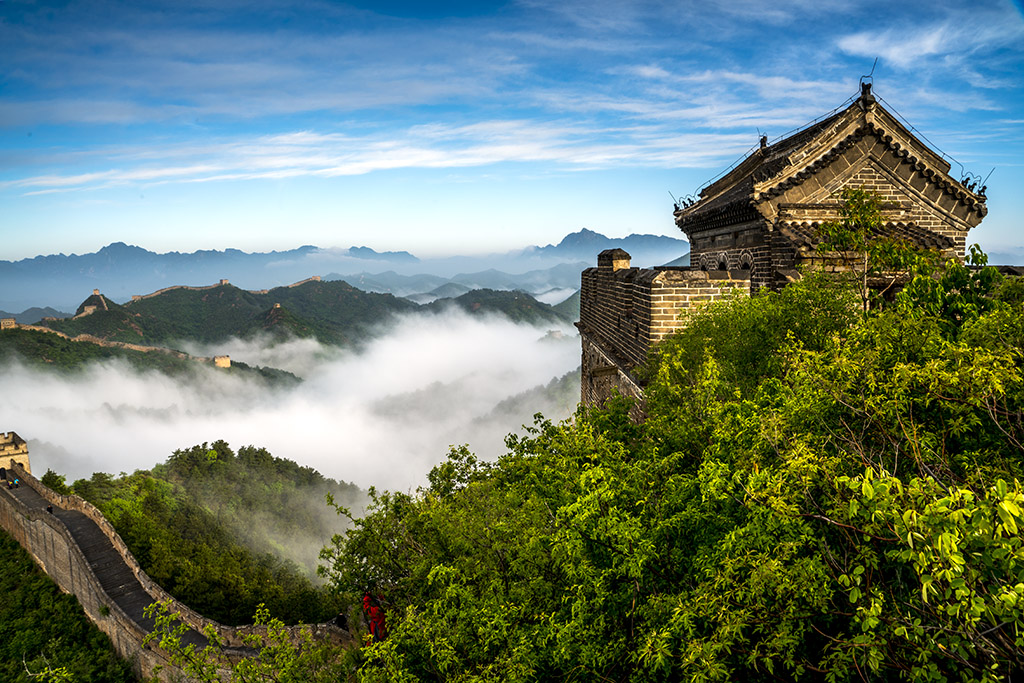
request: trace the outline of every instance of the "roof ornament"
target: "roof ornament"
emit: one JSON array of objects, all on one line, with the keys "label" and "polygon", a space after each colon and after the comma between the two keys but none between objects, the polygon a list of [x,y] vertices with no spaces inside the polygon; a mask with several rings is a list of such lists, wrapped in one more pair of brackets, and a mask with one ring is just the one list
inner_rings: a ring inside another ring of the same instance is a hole
[{"label": "roof ornament", "polygon": [[979,189],[977,194],[983,198],[986,198],[987,183],[995,169],[995,167],[993,167],[987,176],[981,182],[981,188]]},{"label": "roof ornament", "polygon": [[674,210],[679,211],[688,208],[697,202],[697,198],[692,194],[682,197],[677,198],[669,192],[674,201]]},{"label": "roof ornament", "polygon": [[980,175],[970,172],[965,172],[958,182],[970,192],[974,193],[976,187],[983,182]]},{"label": "roof ornament", "polygon": [[697,199],[693,194],[678,198],[669,191],[670,196],[672,196],[674,203],[674,210],[678,211],[689,207],[696,203]]},{"label": "roof ornament", "polygon": [[877,56],[874,61],[870,73],[865,75],[860,76],[861,98],[865,104],[869,105],[874,104],[875,98],[871,91],[873,83],[873,74],[879,58]]}]

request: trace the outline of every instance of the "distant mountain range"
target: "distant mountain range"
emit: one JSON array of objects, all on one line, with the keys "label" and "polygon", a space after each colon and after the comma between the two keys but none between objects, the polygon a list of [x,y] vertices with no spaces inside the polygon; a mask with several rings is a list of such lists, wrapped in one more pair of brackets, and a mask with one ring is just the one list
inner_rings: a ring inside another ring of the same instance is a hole
[{"label": "distant mountain range", "polygon": [[365,291],[411,296],[418,302],[430,301],[430,293],[451,282],[469,289],[522,290],[537,295],[554,290],[568,295],[579,286],[579,273],[583,268],[595,264],[597,253],[607,248],[622,248],[631,253],[634,265],[649,266],[675,261],[689,251],[685,240],[653,235],[633,235],[623,238],[609,238],[586,229],[567,236],[556,245],[536,246],[500,254],[421,259],[405,251],[379,252],[365,246],[343,249],[302,246],[292,250],[248,253],[237,249],[158,253],[122,243],[111,244],[94,253],[78,255],[53,254],[17,261],[0,261],[0,309],[13,312],[21,323],[31,307],[73,310],[92,289],[100,289],[109,300],[124,304],[134,295],[144,295],[172,285],[206,286],[224,279],[242,288],[253,289],[286,285],[320,274],[324,280],[342,279]]}]

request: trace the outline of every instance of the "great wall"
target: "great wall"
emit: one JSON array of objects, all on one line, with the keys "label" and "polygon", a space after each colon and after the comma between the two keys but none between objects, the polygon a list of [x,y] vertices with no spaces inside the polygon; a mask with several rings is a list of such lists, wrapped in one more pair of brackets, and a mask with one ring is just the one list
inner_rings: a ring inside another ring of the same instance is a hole
[{"label": "great wall", "polygon": [[[175,285],[164,288],[145,295],[133,295],[131,301],[124,303],[127,307],[131,302],[149,299],[168,292],[177,290],[200,291],[204,291],[214,289],[221,286],[225,286],[230,284],[229,280],[225,279],[221,279],[217,284],[205,286],[197,286]],[[317,282],[321,281],[321,276],[312,276],[303,280],[284,286],[286,288],[293,288],[311,282]],[[242,290],[254,294],[266,294],[270,291],[267,289],[259,290]]]},{"label": "great wall", "polygon": [[[266,635],[266,628],[250,626],[229,627],[204,617],[172,597],[146,575],[109,521],[92,505],[78,496],[57,494],[37,480],[30,472],[27,443],[14,432],[0,435],[0,464],[8,481],[18,480],[18,487],[0,486],[0,526],[23,546],[62,591],[76,596],[90,620],[109,637],[117,653],[130,663],[139,678],[157,677],[161,681],[179,680],[183,673],[156,644],[144,642],[154,627],[154,620],[144,614],[145,607],[157,601],[170,601],[170,608],[188,628],[182,642],[201,648],[210,643],[203,634],[210,628],[226,646],[223,652],[231,662],[257,654],[243,642],[246,635]],[[301,629],[308,628],[316,640],[328,639],[336,643],[352,643],[352,635],[331,623],[289,627],[289,637],[298,641]]]}]

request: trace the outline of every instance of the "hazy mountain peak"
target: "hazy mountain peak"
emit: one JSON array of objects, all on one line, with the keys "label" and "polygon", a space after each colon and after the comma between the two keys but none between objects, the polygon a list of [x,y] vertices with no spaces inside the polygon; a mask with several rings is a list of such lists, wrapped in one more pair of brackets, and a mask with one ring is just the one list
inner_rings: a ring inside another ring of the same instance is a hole
[{"label": "hazy mountain peak", "polygon": [[153,253],[145,249],[134,245],[129,245],[123,242],[115,242],[101,248],[96,255],[113,256],[121,257],[126,256],[135,256],[148,255]]},{"label": "hazy mountain peak", "polygon": [[569,233],[561,240],[557,246],[561,248],[576,248],[585,247],[596,244],[601,244],[607,242],[610,238],[586,228],[584,228],[574,233]]},{"label": "hazy mountain peak", "polygon": [[381,260],[405,262],[418,262],[419,259],[407,251],[396,251],[378,252],[371,248],[364,246],[353,247],[348,250],[349,255],[355,258],[374,260]]}]

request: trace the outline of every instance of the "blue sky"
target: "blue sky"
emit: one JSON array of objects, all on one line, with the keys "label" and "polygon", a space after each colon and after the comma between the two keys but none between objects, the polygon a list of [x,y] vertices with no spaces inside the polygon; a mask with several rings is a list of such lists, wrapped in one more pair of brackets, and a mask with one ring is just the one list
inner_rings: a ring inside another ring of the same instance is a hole
[{"label": "blue sky", "polygon": [[953,170],[988,176],[989,217],[970,236],[988,249],[1024,246],[1024,22],[1019,4],[1003,1],[860,2],[825,0],[659,2],[538,0],[503,2],[274,2],[225,0],[157,2],[0,0],[0,259],[13,260],[48,253],[85,253],[119,240],[160,252],[234,248],[259,252],[305,245],[405,249],[422,256],[490,252],[553,242],[583,226],[615,237],[635,232],[680,236],[672,222],[672,197],[691,193],[755,145],[760,131],[774,139],[843,104],[873,66],[875,92],[941,151],[955,159]]}]

